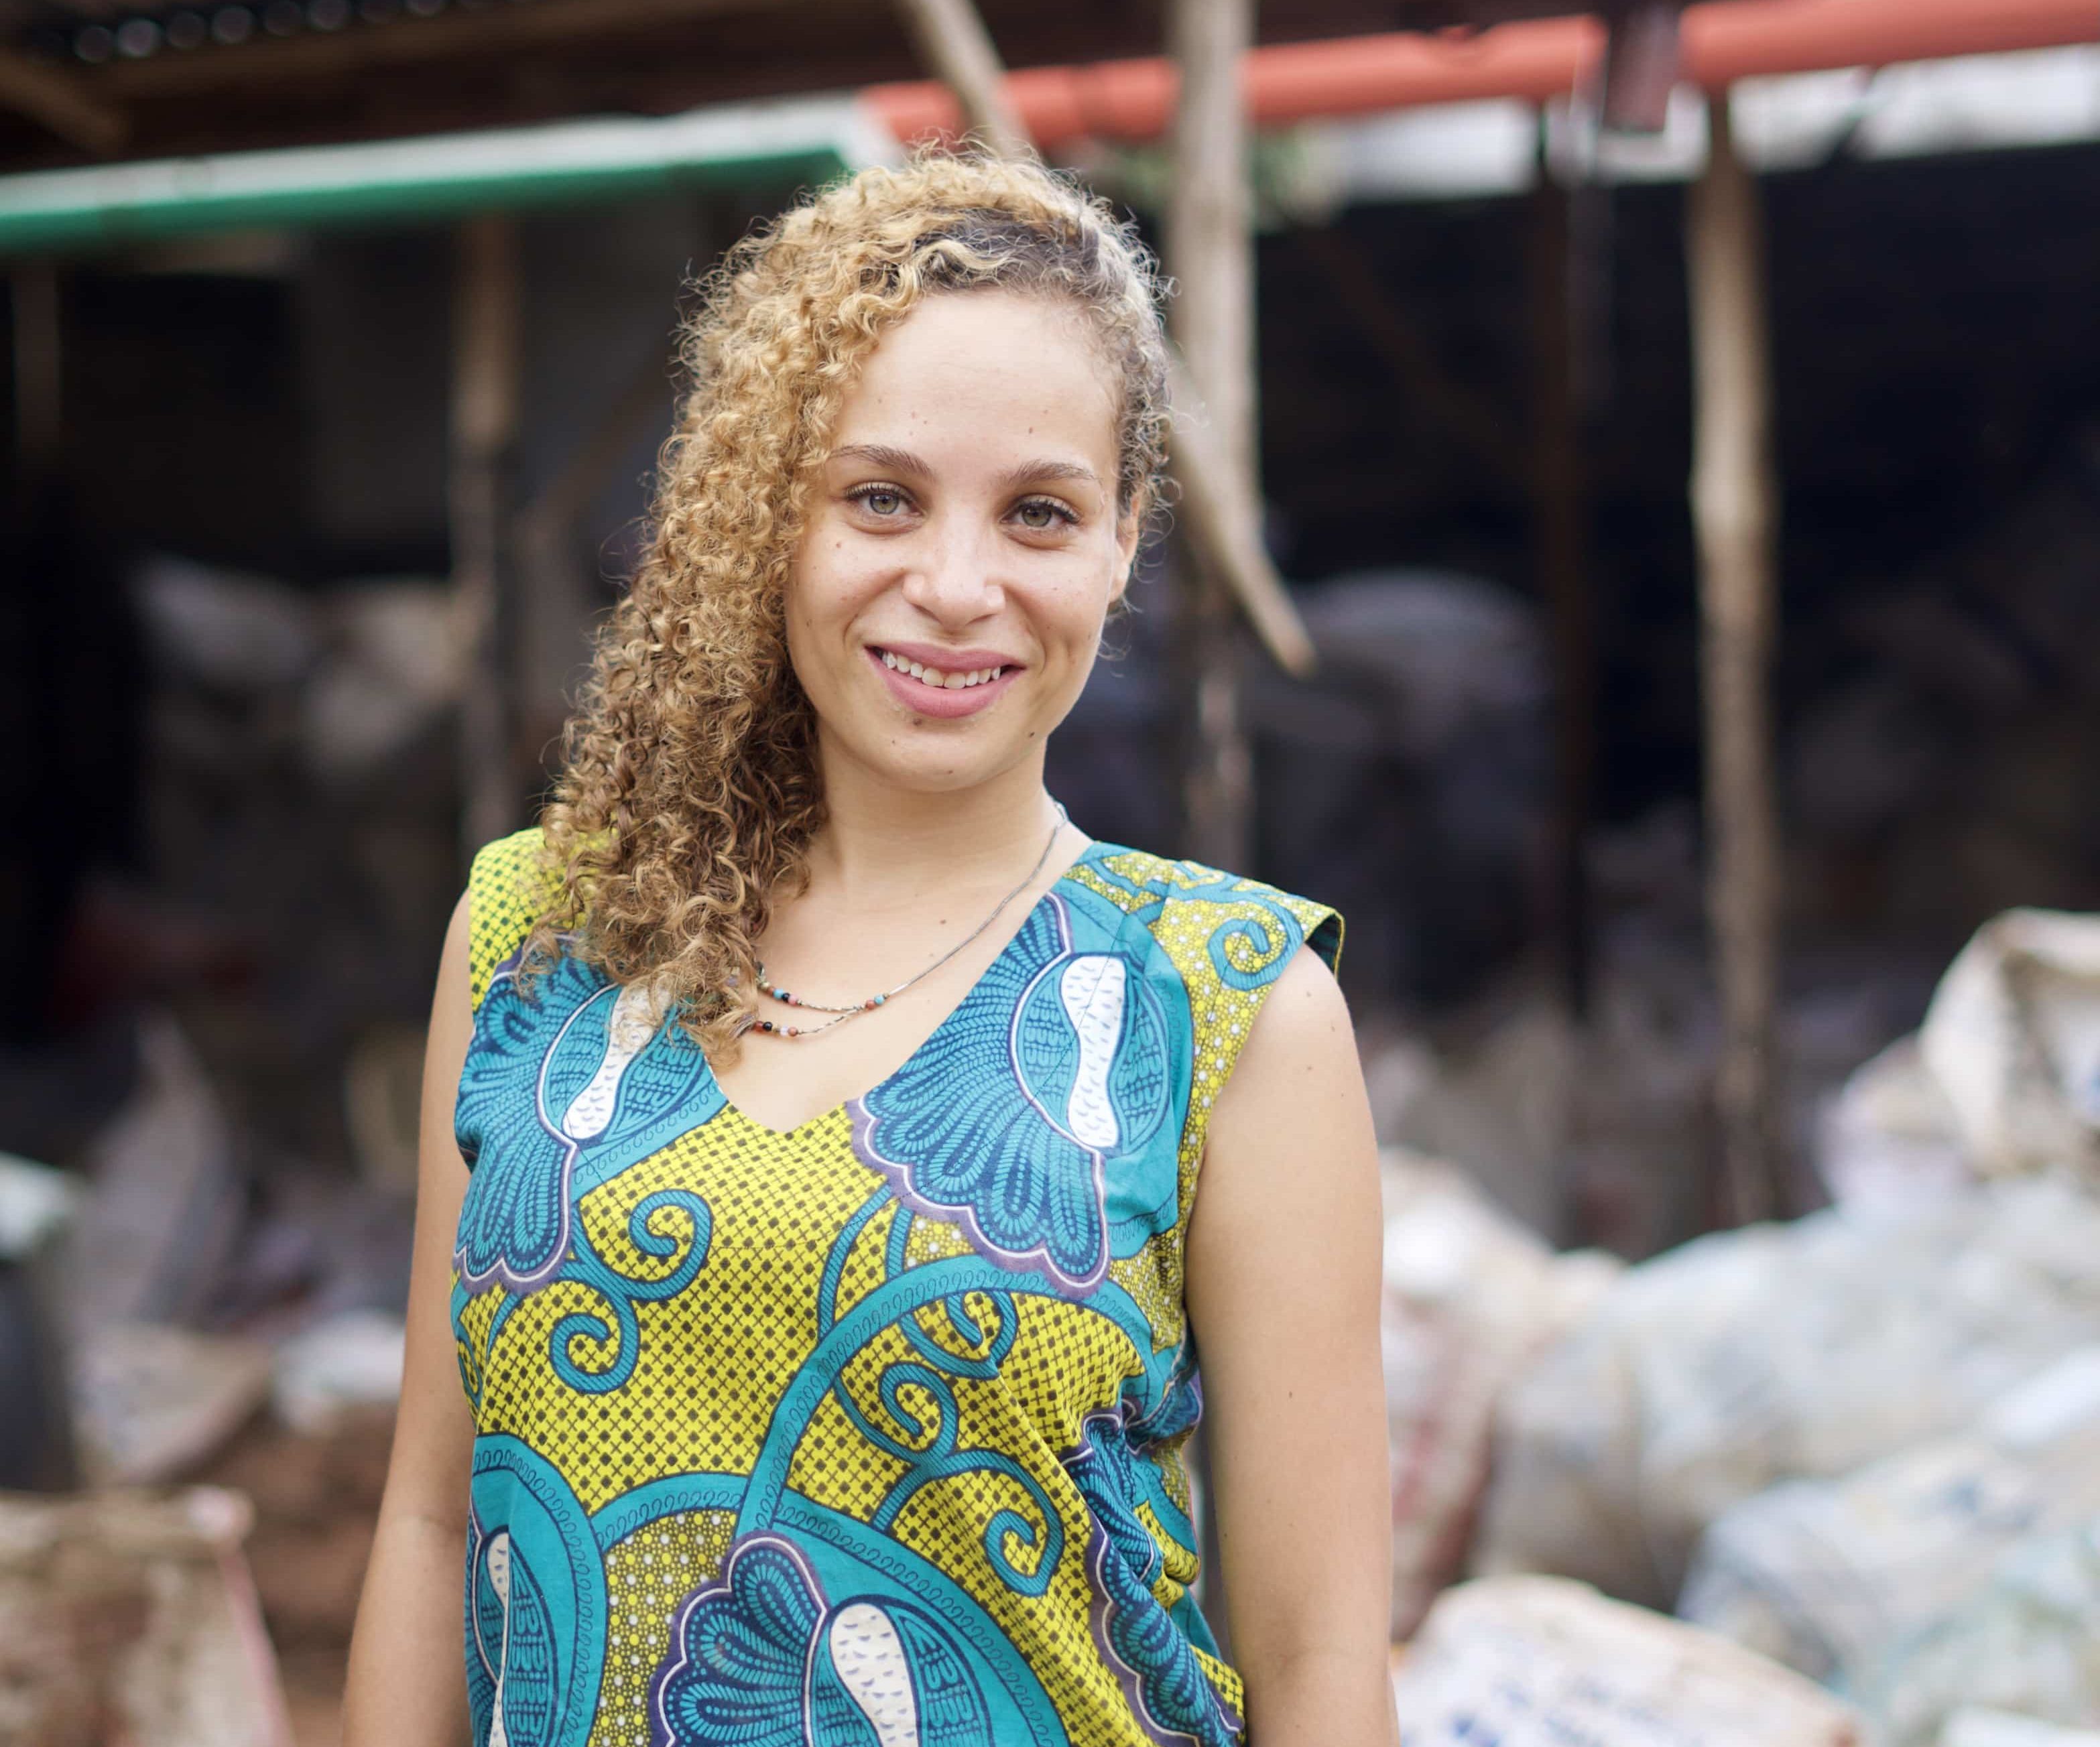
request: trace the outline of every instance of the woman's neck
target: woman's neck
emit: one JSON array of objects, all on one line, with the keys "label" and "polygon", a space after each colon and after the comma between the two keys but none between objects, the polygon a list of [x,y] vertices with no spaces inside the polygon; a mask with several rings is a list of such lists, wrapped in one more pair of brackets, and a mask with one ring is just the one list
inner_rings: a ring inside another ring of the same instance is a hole
[{"label": "woman's neck", "polygon": [[828,906],[874,915],[912,901],[934,886],[953,889],[1017,880],[1041,852],[1058,816],[1043,788],[1042,761],[1039,759],[967,790],[932,793],[902,789],[840,759],[825,761],[827,823],[810,847],[808,862],[812,893],[821,890]]}]

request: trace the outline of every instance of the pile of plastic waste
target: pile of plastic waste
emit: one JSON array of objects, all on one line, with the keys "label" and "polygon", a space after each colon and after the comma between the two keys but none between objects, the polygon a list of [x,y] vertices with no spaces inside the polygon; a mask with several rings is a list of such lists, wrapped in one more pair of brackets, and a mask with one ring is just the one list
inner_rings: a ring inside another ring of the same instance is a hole
[{"label": "pile of plastic waste", "polygon": [[2100,1729],[2100,918],[2016,910],[1987,925],[1947,971],[1921,1030],[1862,1067],[1827,1111],[1820,1165],[1833,1204],[1800,1221],[1710,1235],[1622,1271],[1595,1256],[1556,1256],[1444,1175],[1402,1160],[1389,1173],[1386,1337],[1395,1457],[1396,1635],[1406,1637],[1461,1561],[1481,1581],[1442,1593],[1406,1653],[1398,1684],[1411,1740],[1595,1741],[1608,1747],[1856,1740],[1884,1747],[2089,1747]]}]

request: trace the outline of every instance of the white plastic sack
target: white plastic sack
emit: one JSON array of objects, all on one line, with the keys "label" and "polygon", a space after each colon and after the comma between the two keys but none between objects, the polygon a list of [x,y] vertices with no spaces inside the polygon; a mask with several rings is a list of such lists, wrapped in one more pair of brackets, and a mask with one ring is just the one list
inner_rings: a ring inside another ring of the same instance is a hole
[{"label": "white plastic sack", "polygon": [[112,1323],[86,1331],[74,1354],[70,1389],[85,1476],[90,1485],[142,1486],[170,1481],[215,1452],[241,1428],[269,1395],[272,1364],[268,1349],[251,1340],[144,1322]]},{"label": "white plastic sack", "polygon": [[1495,1207],[1457,1170],[1396,1148],[1383,1154],[1386,1220],[1381,1325],[1389,1420],[1394,1547],[1391,1623],[1395,1638],[1410,1636],[1438,1592],[1460,1573],[1486,1477],[1493,1415],[1500,1392],[1520,1367],[1588,1309],[1621,1269],[1617,1260],[1595,1252],[1560,1257]]},{"label": "white plastic sack", "polygon": [[1860,1665],[1952,1613],[1987,1578],[2000,1559],[2031,1534],[2076,1525],[2100,1512],[2100,1345],[2079,1349],[1998,1401],[1974,1428],[1918,1445],[1836,1481],[1800,1481],[1777,1487],[1725,1512],[1702,1539],[1679,1603],[1679,1615],[1820,1680]]},{"label": "white plastic sack", "polygon": [[1978,1709],[2000,1710],[2068,1728],[2100,1730],[2100,1516],[2078,1528],[2032,1539],[2005,1556],[1990,1578],[1951,1617],[1897,1648],[1846,1682],[1847,1688],[1876,1719],[1887,1747],[1935,1747],[1957,1715]]},{"label": "white plastic sack", "polygon": [[1967,1708],[1951,1717],[1939,1739],[1939,1747],[2100,1747],[2100,1732],[2067,1728],[2010,1713],[1979,1708]]},{"label": "white plastic sack", "polygon": [[296,1431],[324,1436],[346,1412],[368,1406],[391,1406],[399,1397],[405,1351],[405,1329],[401,1318],[388,1313],[367,1310],[343,1313],[307,1329],[285,1343],[276,1354],[270,1393],[277,1416]]},{"label": "white plastic sack", "polygon": [[1965,1159],[1962,1138],[1951,1104],[1925,1062],[1917,1036],[1899,1039],[1852,1073],[1835,1097],[1819,1112],[1815,1142],[1818,1173],[1833,1203],[1873,1214],[1895,1212],[1926,1198],[1965,1192],[1976,1180]]},{"label": "white plastic sack", "polygon": [[1967,1423],[1996,1397],[2075,1346],[2100,1340],[2100,1204],[2060,1181],[2015,1179],[1882,1218],[1829,1210],[1793,1224],[1714,1235],[1627,1271],[1589,1318],[1517,1380],[1499,1410],[1493,1468],[1475,1555],[1477,1572],[1555,1572],[1660,1608],[1674,1605],[1694,1542],[1730,1507],[1786,1479],[1831,1477]]},{"label": "white plastic sack", "polygon": [[2100,917],[2024,909],[2009,911],[1983,926],[1951,966],[1931,1003],[1921,1035],[1921,1054],[1952,1107],[1974,1168],[1987,1175],[2068,1168],[2100,1182]]},{"label": "white plastic sack", "polygon": [[1547,1578],[1505,1578],[1472,1582],[1447,1592],[1438,1602],[1394,1677],[1402,1740],[1416,1747],[1853,1747],[1864,1738],[1857,1716],[1844,1704],[1791,1671],[1686,1625],[1600,1596],[1583,1585]]}]

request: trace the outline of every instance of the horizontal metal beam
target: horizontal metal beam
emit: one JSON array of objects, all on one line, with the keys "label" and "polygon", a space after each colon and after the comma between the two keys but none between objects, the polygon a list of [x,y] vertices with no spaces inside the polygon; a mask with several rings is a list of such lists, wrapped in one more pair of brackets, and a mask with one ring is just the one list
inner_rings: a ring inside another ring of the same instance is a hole
[{"label": "horizontal metal beam", "polygon": [[671,188],[813,183],[897,155],[896,142],[851,100],[828,98],[715,109],[657,121],[599,121],[381,143],[163,161],[0,177],[0,256],[75,252],[204,232],[428,220],[485,211],[636,196]]}]

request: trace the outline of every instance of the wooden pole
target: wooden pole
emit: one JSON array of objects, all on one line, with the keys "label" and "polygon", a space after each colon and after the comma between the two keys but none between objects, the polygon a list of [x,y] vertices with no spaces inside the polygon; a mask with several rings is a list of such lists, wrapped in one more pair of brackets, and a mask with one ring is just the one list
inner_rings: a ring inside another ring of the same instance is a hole
[{"label": "wooden pole", "polygon": [[15,446],[19,484],[27,497],[31,486],[56,467],[61,447],[63,424],[63,334],[60,281],[55,266],[47,260],[18,263],[11,275]]},{"label": "wooden pole", "polygon": [[1709,853],[1708,903],[1723,1021],[1722,1053],[1716,1088],[1727,1216],[1740,1223],[1785,1211],[1777,1172],[1774,1113],[1779,834],[1774,779],[1769,670],[1776,615],[1776,531],[1778,497],[1773,449],[1764,250],[1758,190],[1736,152],[1727,93],[1712,98],[1710,163],[1689,196],[1688,239],[1696,402],[1692,506],[1700,557]]},{"label": "wooden pole", "polygon": [[1583,470],[1581,465],[1577,350],[1578,323],[1572,259],[1571,204],[1567,191],[1553,180],[1542,150],[1532,218],[1530,262],[1534,394],[1531,482],[1537,574],[1546,609],[1554,686],[1555,780],[1551,825],[1550,887],[1545,905],[1567,1008],[1578,1020],[1588,1011],[1591,983],[1590,909],[1584,850],[1593,800],[1596,693],[1594,612],[1588,571]]},{"label": "wooden pole", "polygon": [[460,723],[462,843],[465,854],[517,827],[519,798],[512,760],[513,689],[504,596],[510,460],[516,430],[520,322],[515,233],[508,218],[485,214],[461,226],[457,240],[451,447],[450,526],[456,613],[466,650]]},{"label": "wooden pole", "polygon": [[[1248,128],[1240,81],[1241,62],[1253,42],[1253,0],[1172,0],[1168,19],[1170,53],[1181,79],[1174,128],[1172,190],[1166,219],[1166,260],[1179,288],[1171,319],[1191,381],[1214,433],[1229,503],[1238,506],[1241,536],[1259,548],[1251,195],[1246,173]],[[1201,565],[1183,602],[1184,646],[1192,657],[1193,736],[1184,781],[1185,834],[1190,852],[1200,860],[1231,869],[1247,867],[1252,847],[1252,760],[1241,715],[1238,640],[1225,580],[1211,565]]]},{"label": "wooden pole", "polygon": [[[1206,429],[1211,452],[1176,455],[1189,498],[1215,497],[1210,517],[1228,538],[1264,561],[1260,534],[1251,192],[1247,172],[1248,132],[1240,69],[1254,35],[1254,0],[1171,0],[1167,47],[1180,77],[1173,134],[1171,191],[1165,224],[1166,262],[1178,286],[1171,319],[1182,358],[1177,410],[1189,429]],[[1186,850],[1198,860],[1225,869],[1246,870],[1253,851],[1253,763],[1241,715],[1238,637],[1229,584],[1213,552],[1198,548],[1174,607],[1182,657],[1179,691],[1193,706],[1185,715],[1182,799]],[[1198,1600],[1225,1652],[1230,1654],[1229,1620],[1218,1515],[1210,1503],[1207,1442],[1199,1432],[1190,1452],[1201,1549]]]},{"label": "wooden pole", "polygon": [[1011,157],[1029,155],[1032,149],[1026,129],[1004,87],[1003,64],[972,0],[898,0],[898,8],[920,57],[954,92],[964,112],[966,127],[997,155]]}]

